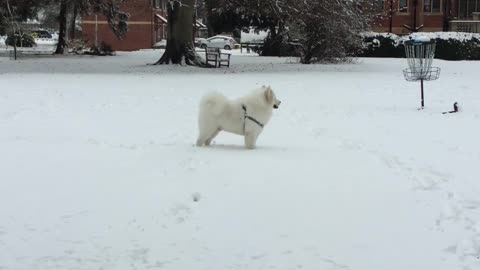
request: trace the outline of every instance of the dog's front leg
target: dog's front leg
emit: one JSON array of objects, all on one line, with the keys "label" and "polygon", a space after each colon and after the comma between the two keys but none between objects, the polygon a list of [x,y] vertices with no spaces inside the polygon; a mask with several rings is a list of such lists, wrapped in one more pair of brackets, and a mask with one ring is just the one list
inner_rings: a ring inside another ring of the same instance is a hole
[{"label": "dog's front leg", "polygon": [[250,132],[246,133],[244,138],[245,140],[245,147],[248,149],[254,149],[256,145],[256,141],[258,136],[258,134],[254,132]]}]

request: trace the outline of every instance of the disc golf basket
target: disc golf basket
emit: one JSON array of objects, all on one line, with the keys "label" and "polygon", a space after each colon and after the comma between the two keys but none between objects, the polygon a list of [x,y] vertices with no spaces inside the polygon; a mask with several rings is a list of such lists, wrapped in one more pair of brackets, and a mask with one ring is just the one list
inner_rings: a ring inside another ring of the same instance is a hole
[{"label": "disc golf basket", "polygon": [[403,70],[404,77],[407,81],[414,82],[420,81],[421,87],[421,109],[425,108],[424,107],[424,81],[430,81],[438,79],[440,74],[440,68],[436,67],[431,67],[433,60],[436,46],[435,41],[426,37],[420,37],[413,40],[406,41],[404,44],[405,46],[405,52],[408,63],[409,68]]}]

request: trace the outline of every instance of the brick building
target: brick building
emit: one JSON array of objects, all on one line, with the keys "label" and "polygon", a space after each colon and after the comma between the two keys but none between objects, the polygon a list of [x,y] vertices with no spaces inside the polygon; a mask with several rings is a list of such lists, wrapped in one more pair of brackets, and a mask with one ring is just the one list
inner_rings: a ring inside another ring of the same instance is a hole
[{"label": "brick building", "polygon": [[480,32],[480,20],[479,16],[480,6],[480,0],[373,0],[375,4],[375,9],[379,15],[376,20],[374,30],[381,32],[392,32],[398,34],[406,34],[415,31],[422,31],[426,32],[439,31],[451,31]]},{"label": "brick building", "polygon": [[105,17],[99,15],[97,16],[93,15],[82,17],[82,30],[84,40],[88,41],[89,45],[94,45],[96,40],[100,45],[102,41],[112,46],[114,50],[123,51],[131,51],[141,49],[150,48],[159,41],[166,38],[166,25],[167,21],[166,16],[166,4],[168,0],[128,0],[123,3],[121,10],[130,14],[129,23],[129,30],[123,40],[118,39],[111,30]]}]

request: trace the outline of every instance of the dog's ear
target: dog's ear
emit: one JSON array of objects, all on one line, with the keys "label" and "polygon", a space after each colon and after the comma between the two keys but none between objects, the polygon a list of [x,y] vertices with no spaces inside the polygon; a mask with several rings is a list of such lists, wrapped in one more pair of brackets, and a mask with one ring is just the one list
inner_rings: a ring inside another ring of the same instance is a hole
[{"label": "dog's ear", "polygon": [[272,91],[271,87],[269,87],[265,90],[264,94],[265,92],[265,98],[268,103],[274,102],[273,101],[273,89]]}]

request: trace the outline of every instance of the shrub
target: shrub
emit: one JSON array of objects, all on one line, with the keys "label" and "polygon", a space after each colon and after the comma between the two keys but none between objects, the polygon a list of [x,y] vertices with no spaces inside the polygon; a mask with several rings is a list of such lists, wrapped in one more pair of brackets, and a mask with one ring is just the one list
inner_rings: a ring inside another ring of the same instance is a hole
[{"label": "shrub", "polygon": [[463,40],[455,39],[451,38],[447,39],[436,39],[436,53],[435,57],[439,59],[450,60],[480,60],[480,39],[475,37],[471,38],[473,39]]},{"label": "shrub", "polygon": [[296,49],[294,45],[292,45],[288,40],[287,42],[287,38],[279,35],[275,38],[270,37],[272,36],[268,36],[265,40],[264,44],[259,48],[261,56],[300,56]]},{"label": "shrub", "polygon": [[378,34],[376,35],[369,35],[363,37],[363,50],[360,51],[359,56],[366,57],[404,57],[403,46],[399,46],[398,41],[398,36],[392,35],[386,35]]},{"label": "shrub", "polygon": [[[15,35],[16,39],[16,46],[19,47],[32,47],[36,46],[36,43],[34,39],[31,35],[27,34],[21,34],[23,35],[17,34]],[[5,43],[5,44],[9,46],[14,46],[14,36],[11,34],[7,36]]]},{"label": "shrub", "polygon": [[406,36],[401,37],[393,34],[373,33],[363,34],[363,50],[356,56],[365,57],[386,57],[401,58],[405,57],[404,47],[403,43],[408,40],[422,34],[436,40],[436,45],[435,58],[445,60],[480,60],[480,34],[449,32],[425,33],[416,33]]},{"label": "shrub", "polygon": [[73,40],[67,41],[67,44],[70,52],[77,54],[82,54],[87,46],[87,42],[81,39],[75,39]]},{"label": "shrub", "polygon": [[108,44],[102,41],[101,45],[100,47],[92,46],[89,52],[85,52],[85,54],[91,55],[104,56],[111,56],[115,55],[115,54],[111,46]]}]

